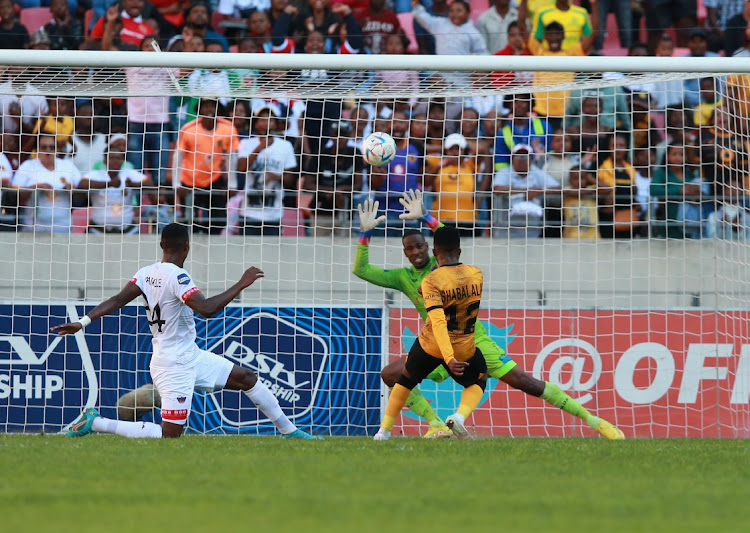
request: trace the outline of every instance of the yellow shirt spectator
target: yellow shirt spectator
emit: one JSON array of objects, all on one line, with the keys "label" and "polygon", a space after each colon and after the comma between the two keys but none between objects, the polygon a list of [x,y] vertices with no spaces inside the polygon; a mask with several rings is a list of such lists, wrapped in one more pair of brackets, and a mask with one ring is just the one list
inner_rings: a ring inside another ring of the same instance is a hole
[{"label": "yellow shirt spectator", "polygon": [[[553,91],[551,92],[537,92],[533,94],[535,103],[534,111],[547,117],[564,117],[569,91]],[[576,43],[576,45],[566,51],[562,50],[554,52],[533,37],[528,40],[528,49],[533,55],[552,56],[581,56],[586,55],[580,43]],[[560,84],[572,82],[575,78],[575,73],[571,72],[535,72],[533,86],[548,86],[552,84]]]},{"label": "yellow shirt spectator", "polygon": [[437,194],[437,218],[442,221],[464,223],[474,223],[476,219],[476,213],[475,196],[477,180],[475,162],[470,159],[464,159],[458,164],[450,164],[441,168],[434,182],[434,189]]},{"label": "yellow shirt spectator", "polygon": [[576,45],[580,45],[582,39],[592,34],[593,30],[588,13],[584,8],[572,4],[569,9],[565,11],[559,9],[553,5],[553,6],[543,10],[539,13],[533,26],[533,37],[541,42],[544,37],[544,30],[547,25],[552,22],[558,22],[563,26],[565,33],[565,38],[562,45],[562,50],[567,51],[573,49]]}]

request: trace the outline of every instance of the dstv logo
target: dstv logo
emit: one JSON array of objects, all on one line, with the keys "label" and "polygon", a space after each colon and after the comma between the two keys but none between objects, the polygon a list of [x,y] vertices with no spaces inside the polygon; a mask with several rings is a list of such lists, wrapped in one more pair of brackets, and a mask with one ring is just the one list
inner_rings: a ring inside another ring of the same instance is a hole
[{"label": "dstv logo", "polygon": [[[277,398],[286,415],[292,420],[308,414],[315,404],[329,356],[329,347],[323,338],[285,318],[269,312],[248,310],[249,314],[240,318],[219,341],[209,346],[208,350],[228,358],[238,365],[252,369]],[[234,427],[248,427],[270,423],[244,394],[231,391],[207,393],[207,410],[215,409],[218,413],[222,424]]]}]

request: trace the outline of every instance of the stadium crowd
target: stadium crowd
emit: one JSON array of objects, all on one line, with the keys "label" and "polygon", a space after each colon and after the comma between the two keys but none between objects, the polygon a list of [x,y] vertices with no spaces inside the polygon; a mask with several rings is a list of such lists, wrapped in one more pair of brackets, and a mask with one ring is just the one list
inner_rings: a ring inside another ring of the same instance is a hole
[{"label": "stadium crowd", "polygon": [[[424,189],[439,220],[456,224],[464,234],[521,237],[628,238],[655,236],[678,238],[716,237],[743,240],[750,235],[746,206],[750,76],[738,75],[548,92],[534,90],[550,73],[494,72],[488,80],[498,91],[491,96],[337,99],[250,98],[252,87],[274,73],[245,70],[123,68],[124,81],[133,87],[150,86],[155,94],[168,94],[176,84],[196,91],[211,86],[227,97],[140,96],[104,98],[44,96],[13,68],[4,68],[0,82],[2,114],[0,229],[8,231],[133,233],[155,231],[175,218],[190,221],[196,231],[253,235],[350,231],[357,201],[369,196],[380,200],[394,234],[403,229],[397,197],[410,188]],[[707,0],[648,0],[629,2],[590,0],[580,7],[567,0],[452,0],[218,0],[204,1],[91,0],[0,0],[0,48],[240,53],[441,54],[691,56],[750,55],[750,2]],[[471,87],[475,81],[469,73],[385,71],[365,74],[370,87]],[[360,156],[361,140],[374,130],[391,133],[397,143],[397,157],[387,168],[366,167]],[[297,84],[314,84],[328,77],[324,70],[297,71]],[[527,86],[527,92],[502,95],[510,87]],[[88,75],[84,69],[71,69],[71,79]],[[613,11],[618,32],[606,24]],[[244,90],[244,97],[231,97],[236,89]],[[605,82],[618,73],[601,73]]]}]

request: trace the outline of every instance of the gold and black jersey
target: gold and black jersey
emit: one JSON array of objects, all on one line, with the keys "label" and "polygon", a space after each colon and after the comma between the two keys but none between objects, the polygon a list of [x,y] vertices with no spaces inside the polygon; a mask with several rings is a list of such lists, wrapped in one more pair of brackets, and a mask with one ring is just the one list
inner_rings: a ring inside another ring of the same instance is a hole
[{"label": "gold and black jersey", "polygon": [[421,288],[428,317],[426,324],[420,332],[419,341],[422,347],[428,354],[446,361],[455,358],[460,361],[466,361],[475,355],[475,340],[474,331],[481,300],[483,285],[483,273],[478,267],[462,264],[440,266],[423,279]]}]

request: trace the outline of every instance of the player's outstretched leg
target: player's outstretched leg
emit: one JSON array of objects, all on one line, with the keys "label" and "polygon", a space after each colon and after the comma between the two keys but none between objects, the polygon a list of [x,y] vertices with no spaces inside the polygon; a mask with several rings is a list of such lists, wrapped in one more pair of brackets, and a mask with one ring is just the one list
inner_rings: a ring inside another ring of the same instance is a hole
[{"label": "player's outstretched leg", "polygon": [[162,438],[162,429],[159,425],[148,422],[131,422],[114,420],[101,417],[97,409],[93,408],[89,408],[83,414],[70,428],[66,435],[68,437],[79,437],[87,435],[94,432],[115,434],[129,438]]},{"label": "player's outstretched leg", "polygon": [[539,397],[551,404],[583,420],[595,431],[610,440],[621,440],[626,438],[621,430],[609,422],[593,415],[586,410],[583,406],[554,384],[539,380],[527,374],[518,367],[514,368],[499,378],[510,386],[534,396]]},{"label": "player's outstretched leg", "polygon": [[322,440],[322,437],[312,435],[297,428],[283,412],[276,397],[271,392],[264,383],[262,383],[252,371],[235,365],[232,370],[225,386],[230,389],[243,391],[247,396],[273,423],[286,439]]},{"label": "player's outstretched leg", "polygon": [[[429,404],[427,400],[422,394],[418,387],[414,387],[404,405],[417,415],[426,420],[430,426],[423,438],[440,438],[451,437],[452,433],[445,423]],[[406,358],[405,356],[394,361],[385,367],[381,372],[381,377],[384,383],[392,390],[404,370]],[[439,367],[432,374],[439,372],[443,367]],[[427,379],[431,379],[432,373]],[[445,376],[449,377],[446,371]]]}]

